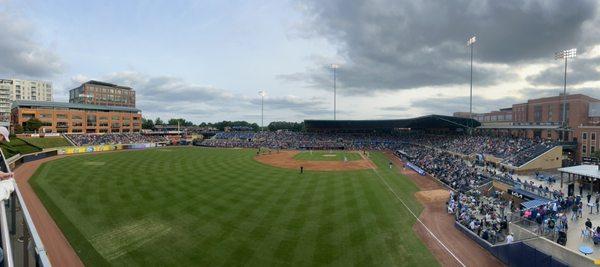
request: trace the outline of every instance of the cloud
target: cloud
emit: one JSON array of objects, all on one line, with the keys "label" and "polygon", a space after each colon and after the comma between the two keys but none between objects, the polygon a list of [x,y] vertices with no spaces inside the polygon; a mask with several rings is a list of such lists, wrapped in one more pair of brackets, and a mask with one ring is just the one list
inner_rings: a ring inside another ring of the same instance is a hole
[{"label": "cloud", "polygon": [[9,11],[4,11],[0,10],[0,48],[0,73],[4,73],[13,76],[23,76],[35,78],[47,78],[63,72],[63,64],[57,54],[35,41],[34,35],[36,34],[35,28],[27,22]]},{"label": "cloud", "polygon": [[[137,107],[141,109],[146,116],[153,118],[158,116],[164,118],[181,117],[198,123],[204,121],[231,120],[250,119],[254,121],[259,121],[261,98],[256,95],[249,96],[242,94],[235,94],[226,89],[200,85],[188,82],[178,77],[160,75],[156,76],[130,71],[122,71],[108,74],[94,79],[132,87],[136,92]],[[264,100],[266,121],[279,120],[292,117],[324,114],[327,110],[323,107],[325,103],[316,97],[303,98],[291,95],[283,96],[266,96]],[[72,81],[81,83],[91,79],[84,75],[78,75],[71,78]]]},{"label": "cloud", "polygon": [[[589,24],[596,19],[597,4],[595,0],[561,1],[534,0],[530,1],[510,0],[504,1],[486,0],[439,1],[407,0],[352,1],[342,0],[325,1],[308,0],[302,1],[308,22],[312,27],[310,33],[327,39],[339,47],[336,57],[343,58],[342,67],[338,69],[341,87],[349,94],[362,94],[385,90],[398,90],[430,86],[444,86],[469,83],[469,55],[465,43],[469,36],[476,34],[478,38],[475,48],[475,82],[482,86],[496,84],[516,77],[508,64],[525,64],[529,62],[552,57],[553,52],[577,44],[584,49],[593,45],[597,40],[584,34],[587,29],[595,29]],[[331,82],[330,72],[322,62],[315,62],[315,66],[307,69],[305,73],[293,73],[279,77],[292,81],[301,79],[315,87],[327,88]]]},{"label": "cloud", "polygon": [[[576,58],[568,61],[568,68],[567,79],[568,85],[578,85],[587,82],[600,80],[600,71],[599,67],[600,63],[600,57],[595,57],[593,58]],[[562,59],[560,63],[555,66],[546,69],[537,74],[527,77],[527,81],[534,85],[541,85],[562,86],[564,82],[564,67]]]},{"label": "cloud", "polygon": [[[460,111],[468,111],[469,107],[469,96],[459,97],[432,97],[411,101],[411,107],[419,109],[423,108],[427,108],[428,112],[432,114],[446,115],[450,115],[455,112]],[[510,107],[514,104],[522,102],[522,98],[511,97],[507,97],[496,99],[491,99],[478,96],[473,96],[473,112],[478,113],[487,112],[501,108]]]},{"label": "cloud", "polygon": [[[531,88],[525,88],[520,91],[521,95],[512,97],[490,98],[479,96],[473,96],[473,113],[484,113],[510,107],[514,104],[524,103],[530,99],[534,99],[548,97],[557,96],[563,91],[562,88],[547,89]],[[450,115],[456,112],[468,112],[469,106],[469,96],[451,97],[447,97],[433,96],[411,101],[410,107],[416,109],[427,109],[428,114]],[[600,98],[598,89],[594,88],[578,88],[574,89],[569,89],[568,94],[583,94],[591,97]],[[393,106],[389,109],[383,108],[383,110],[392,110]]]}]

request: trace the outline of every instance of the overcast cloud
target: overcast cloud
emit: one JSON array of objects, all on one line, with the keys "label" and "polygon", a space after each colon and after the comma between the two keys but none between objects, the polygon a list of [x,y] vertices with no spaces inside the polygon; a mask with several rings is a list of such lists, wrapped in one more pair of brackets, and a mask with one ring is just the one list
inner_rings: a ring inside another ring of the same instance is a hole
[{"label": "overcast cloud", "polygon": [[58,56],[48,48],[40,44],[35,38],[36,30],[23,19],[8,11],[0,9],[0,72],[12,76],[22,76],[36,78],[48,78],[60,73],[63,68],[62,64]]},{"label": "overcast cloud", "polygon": [[469,79],[469,51],[465,40],[475,34],[478,40],[474,47],[474,111],[481,112],[495,110],[532,98],[555,95],[562,91],[564,63],[553,58],[555,51],[578,48],[578,57],[569,61],[568,93],[584,93],[600,99],[600,33],[599,2],[595,0],[455,0],[299,0],[232,3],[224,1],[190,3],[184,2],[157,2],[150,5],[145,1],[135,0],[110,4],[95,0],[57,4],[39,0],[23,1],[0,0],[0,78],[10,77],[48,80],[54,83],[54,99],[65,102],[68,90],[90,79],[102,80],[132,87],[137,91],[137,104],[146,118],[182,117],[196,122],[246,119],[259,123],[261,100],[256,91],[265,89],[265,121],[281,120],[328,119],[333,117],[332,63],[337,63],[337,113],[339,119],[386,119],[414,117],[433,113],[447,115],[457,111],[468,111]]},{"label": "overcast cloud", "polygon": [[[577,44],[583,52],[595,42],[597,38],[589,38],[588,34],[597,27],[586,24],[596,18],[597,1],[591,0],[567,1],[550,1],[542,0],[526,1],[518,0],[498,1],[490,0],[456,1],[404,0],[354,1],[350,3],[344,0],[322,1],[303,1],[315,35],[323,36],[340,46],[337,57],[344,60],[340,69],[340,83],[347,93],[369,93],[375,90],[398,90],[426,86],[443,86],[468,83],[468,49],[464,46],[468,37],[474,34],[479,38],[475,48],[475,61],[489,64],[476,67],[474,75],[479,86],[491,85],[516,78],[509,68],[497,67],[506,64],[524,64],[541,59],[551,59],[554,52]],[[317,86],[326,87],[330,82],[329,74],[323,70],[323,62],[316,62],[317,67],[307,70],[306,77]],[[297,79],[300,74],[289,74],[289,80]]]}]

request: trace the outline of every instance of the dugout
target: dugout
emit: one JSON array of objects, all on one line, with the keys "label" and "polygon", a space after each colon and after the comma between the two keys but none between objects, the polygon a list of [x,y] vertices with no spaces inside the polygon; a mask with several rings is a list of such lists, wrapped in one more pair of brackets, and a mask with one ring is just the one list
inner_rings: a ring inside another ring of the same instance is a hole
[{"label": "dugout", "polygon": [[428,115],[415,118],[407,119],[383,120],[304,120],[306,132],[324,132],[347,133],[397,132],[400,131],[414,131],[438,133],[464,132],[468,129],[478,127],[482,124],[473,119],[440,115]]}]

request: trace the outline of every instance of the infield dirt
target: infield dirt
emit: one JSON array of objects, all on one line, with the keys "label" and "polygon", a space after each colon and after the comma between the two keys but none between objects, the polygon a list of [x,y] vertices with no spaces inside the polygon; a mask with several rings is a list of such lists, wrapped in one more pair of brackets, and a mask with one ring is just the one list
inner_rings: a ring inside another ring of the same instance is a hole
[{"label": "infield dirt", "polygon": [[367,157],[363,156],[363,158],[359,160],[354,160],[345,162],[343,161],[320,161],[298,160],[294,159],[294,156],[301,152],[297,151],[287,150],[278,152],[274,151],[269,154],[263,154],[255,156],[254,159],[259,162],[276,167],[290,169],[298,169],[302,166],[304,170],[321,171],[333,171],[356,170],[363,170],[376,168],[374,164]]}]

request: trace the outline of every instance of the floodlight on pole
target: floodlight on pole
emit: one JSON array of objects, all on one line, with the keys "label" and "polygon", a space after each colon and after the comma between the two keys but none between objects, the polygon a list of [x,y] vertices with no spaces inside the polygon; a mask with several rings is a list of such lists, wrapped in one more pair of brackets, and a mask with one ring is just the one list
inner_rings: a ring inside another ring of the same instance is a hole
[{"label": "floodlight on pole", "polygon": [[563,95],[562,128],[563,141],[568,141],[567,134],[566,129],[567,131],[567,123],[566,119],[567,115],[567,95],[566,91],[567,81],[567,64],[569,58],[575,58],[577,53],[576,47],[571,49],[565,50],[555,53],[555,60],[564,59],[564,80]]},{"label": "floodlight on pole", "polygon": [[339,65],[337,64],[331,64],[331,67],[333,71],[333,80],[334,98],[334,120],[336,120],[336,71],[339,67]]},{"label": "floodlight on pole", "polygon": [[[473,118],[472,112],[473,86],[473,52],[474,44],[475,44],[477,40],[476,36],[473,36],[469,38],[467,42],[467,46],[470,47],[470,91],[469,112],[469,117],[470,119],[469,123],[471,127],[472,128],[471,121]],[[472,129],[469,131],[472,132]]]},{"label": "floodlight on pole", "polygon": [[261,97],[261,131],[264,131],[264,97],[266,96],[266,92],[264,90],[260,90],[258,93]]}]

